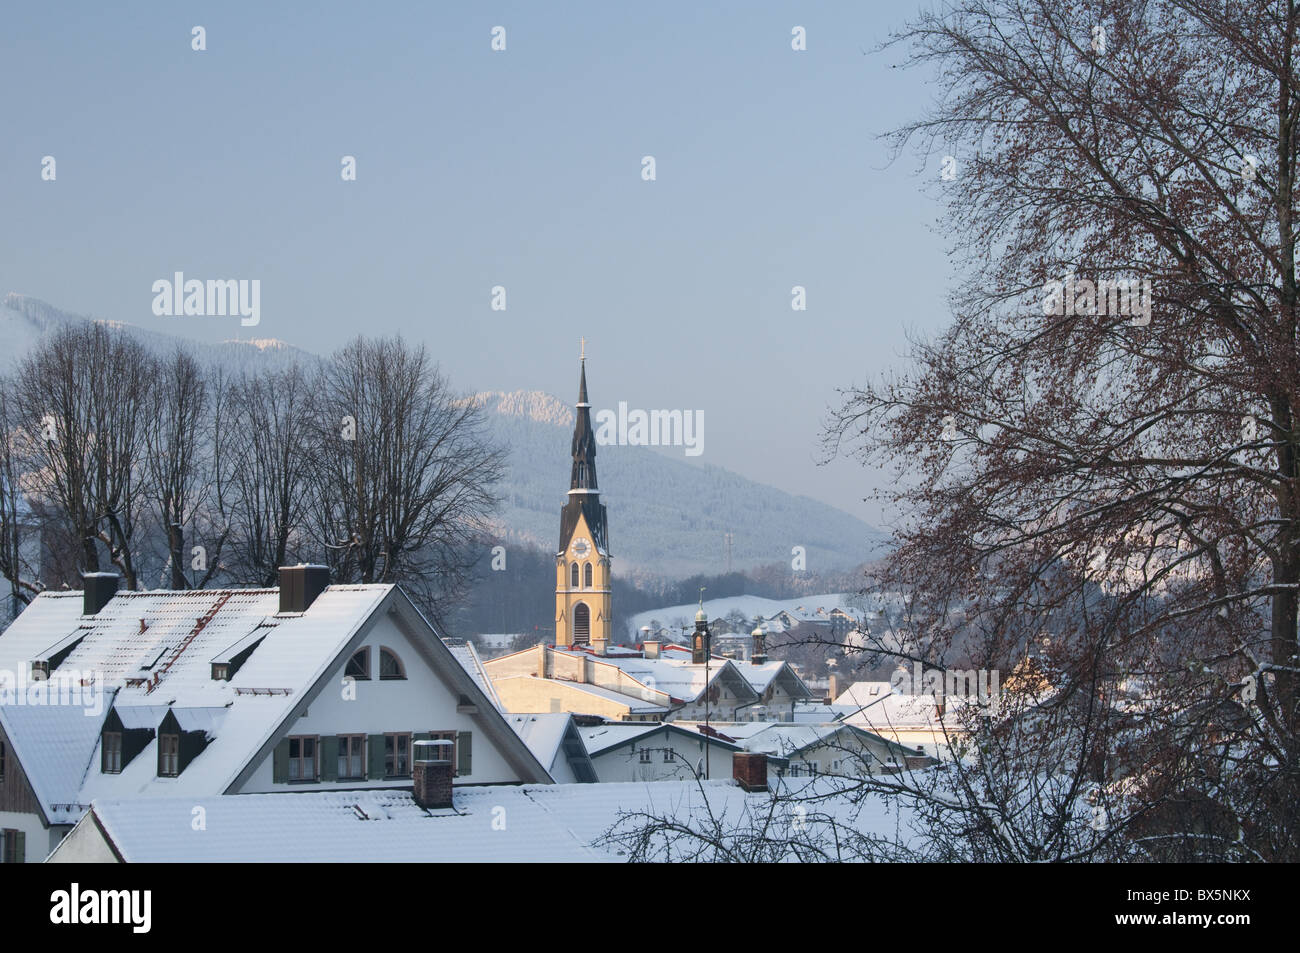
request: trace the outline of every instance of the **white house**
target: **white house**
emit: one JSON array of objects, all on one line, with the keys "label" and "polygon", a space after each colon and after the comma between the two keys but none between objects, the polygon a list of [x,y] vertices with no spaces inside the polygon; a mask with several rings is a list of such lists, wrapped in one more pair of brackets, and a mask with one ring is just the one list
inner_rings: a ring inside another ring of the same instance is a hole
[{"label": "white house", "polygon": [[608,723],[579,730],[598,777],[603,784],[611,782],[689,780],[699,777],[717,778],[731,776],[733,754],[741,749],[737,743],[707,736],[698,731],[671,723],[648,724]]},{"label": "white house", "polygon": [[734,725],[720,724],[711,726],[712,732],[750,752],[768,755],[771,770],[779,777],[813,777],[825,775],[860,778],[880,774],[890,774],[934,763],[928,758],[918,758],[915,750],[852,725],[844,723],[812,724],[783,724],[739,723]]},{"label": "white house", "polygon": [[393,585],[330,585],[325,567],[284,568],[279,589],[116,592],[116,576],[88,575],[85,592],[42,593],[0,637],[0,837],[9,860],[38,860],[47,855],[95,799],[199,797],[279,791],[410,788],[412,782],[412,744],[424,738],[449,740],[456,785],[552,782],[550,775],[485,692],[486,677],[476,677],[440,638],[402,591]]}]

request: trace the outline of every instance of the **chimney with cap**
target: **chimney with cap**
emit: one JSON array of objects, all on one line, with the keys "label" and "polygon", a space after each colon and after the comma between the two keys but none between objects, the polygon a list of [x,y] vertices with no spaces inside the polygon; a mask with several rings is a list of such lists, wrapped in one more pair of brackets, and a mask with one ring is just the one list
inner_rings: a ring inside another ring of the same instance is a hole
[{"label": "chimney with cap", "polygon": [[418,806],[425,809],[452,808],[453,766],[452,761],[454,742],[447,739],[415,741],[413,745],[413,796]]},{"label": "chimney with cap", "polygon": [[742,789],[748,792],[762,792],[768,790],[767,777],[767,758],[766,754],[738,751],[733,753],[733,777]]},{"label": "chimney with cap", "polygon": [[301,613],[306,611],[316,599],[330,584],[330,573],[328,567],[320,565],[299,564],[291,567],[280,567],[279,572],[279,589],[280,599],[279,612],[284,613]]},{"label": "chimney with cap", "polygon": [[94,616],[112,599],[118,588],[119,578],[117,574],[106,572],[83,573],[83,615]]}]

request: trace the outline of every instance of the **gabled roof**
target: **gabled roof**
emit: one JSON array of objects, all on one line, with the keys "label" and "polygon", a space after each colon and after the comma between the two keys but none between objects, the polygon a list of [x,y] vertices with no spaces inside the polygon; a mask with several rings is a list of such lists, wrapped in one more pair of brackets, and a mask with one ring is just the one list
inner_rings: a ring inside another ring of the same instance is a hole
[{"label": "gabled roof", "polygon": [[[694,664],[689,661],[669,658],[647,659],[640,655],[596,657],[596,662],[616,666],[626,674],[650,689],[666,693],[679,702],[690,703],[700,698],[708,686],[720,681],[725,682],[749,702],[758,701],[758,695],[733,660],[712,658],[708,665]],[[589,655],[579,650],[568,650],[556,648],[556,652],[573,655]]]},{"label": "gabled roof", "polygon": [[[76,643],[44,685],[69,685],[98,700],[98,706],[51,705],[35,707],[0,693],[0,722],[35,792],[47,823],[71,823],[95,797],[227,793],[242,785],[271,750],[286,726],[299,717],[381,617],[388,615],[402,628],[426,663],[456,692],[473,700],[479,711],[474,716],[523,780],[547,783],[551,777],[503,720],[495,705],[399,589],[391,585],[330,585],[304,613],[280,613],[277,589],[241,590],[118,592],[96,616],[83,616],[81,592],[41,593],[0,637],[0,672],[13,672],[26,681],[33,660],[47,658],[51,646]],[[182,731],[202,732],[210,742],[176,778],[156,777],[156,739],[116,775],[98,771],[99,736],[110,705],[127,728],[157,728],[169,711]],[[212,679],[211,662],[234,646],[247,646],[252,635],[261,642],[228,681]]]},{"label": "gabled roof", "polygon": [[442,640],[452,654],[497,709],[502,711],[502,706],[490,679],[483,667],[481,659],[472,643],[462,639],[447,639]]},{"label": "gabled roof", "polygon": [[555,775],[557,781],[564,777],[563,773],[555,770],[558,760],[563,756],[575,781],[589,783],[597,781],[597,776],[572,715],[566,712],[556,713],[506,714],[506,720],[543,765]]},{"label": "gabled roof", "polygon": [[657,723],[627,724],[612,723],[581,729],[580,732],[589,754],[594,757],[604,752],[633,742],[640,738],[661,732],[679,735],[697,742],[702,739],[730,750],[741,750],[741,746],[723,738],[707,736],[700,732],[679,726],[672,722]]},{"label": "gabled roof", "polygon": [[567,680],[543,679],[533,675],[500,676],[498,680],[503,683],[522,680],[563,686],[565,689],[583,693],[606,702],[611,702],[625,706],[632,714],[665,714],[670,710],[667,706],[659,705],[645,701],[634,695],[627,694],[592,684]]}]

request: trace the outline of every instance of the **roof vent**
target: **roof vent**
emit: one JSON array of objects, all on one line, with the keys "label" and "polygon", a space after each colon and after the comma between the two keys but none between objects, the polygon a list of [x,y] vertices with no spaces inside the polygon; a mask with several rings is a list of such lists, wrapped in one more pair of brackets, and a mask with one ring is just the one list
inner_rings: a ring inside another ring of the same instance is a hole
[{"label": "roof vent", "polygon": [[280,613],[298,613],[305,612],[315,600],[330,584],[330,574],[327,566],[301,564],[291,567],[281,567],[279,571]]},{"label": "roof vent", "polygon": [[112,599],[118,588],[119,578],[118,574],[103,572],[96,572],[83,574],[83,615],[94,616]]}]

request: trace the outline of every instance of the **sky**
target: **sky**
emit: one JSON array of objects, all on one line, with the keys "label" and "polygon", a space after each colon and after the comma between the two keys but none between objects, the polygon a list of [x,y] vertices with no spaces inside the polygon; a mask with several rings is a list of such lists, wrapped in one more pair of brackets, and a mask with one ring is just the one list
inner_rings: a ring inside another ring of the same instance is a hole
[{"label": "sky", "polygon": [[[204,340],[275,338],[324,354],[359,334],[397,334],[426,345],[456,387],[464,391],[534,389],[575,400],[579,339],[585,337],[592,407],[694,410],[705,419],[702,461],[835,505],[881,526],[895,515],[862,499],[890,478],[846,459],[819,466],[821,425],[839,392],[905,362],[908,333],[933,334],[945,324],[951,275],[935,192],[940,160],[909,153],[893,162],[882,133],[921,115],[934,93],[926,73],[898,68],[905,51],[875,49],[916,10],[912,3],[224,3],[6,3],[0,11],[0,110],[6,131],[0,166],[0,291],[31,295],[62,309]],[[188,278],[259,280],[260,324],[243,328],[237,316],[156,316],[153,283],[180,271]],[[806,311],[791,309],[794,286],[806,288]],[[356,157],[356,180],[341,177],[344,155]],[[505,288],[505,310],[492,310],[493,287]],[[806,51],[791,49],[796,26],[805,30]],[[505,50],[491,49],[497,26],[504,27]],[[42,177],[46,155],[55,158],[55,179]],[[654,156],[655,179],[643,178],[645,156]],[[206,49],[192,49],[200,25]]]}]

